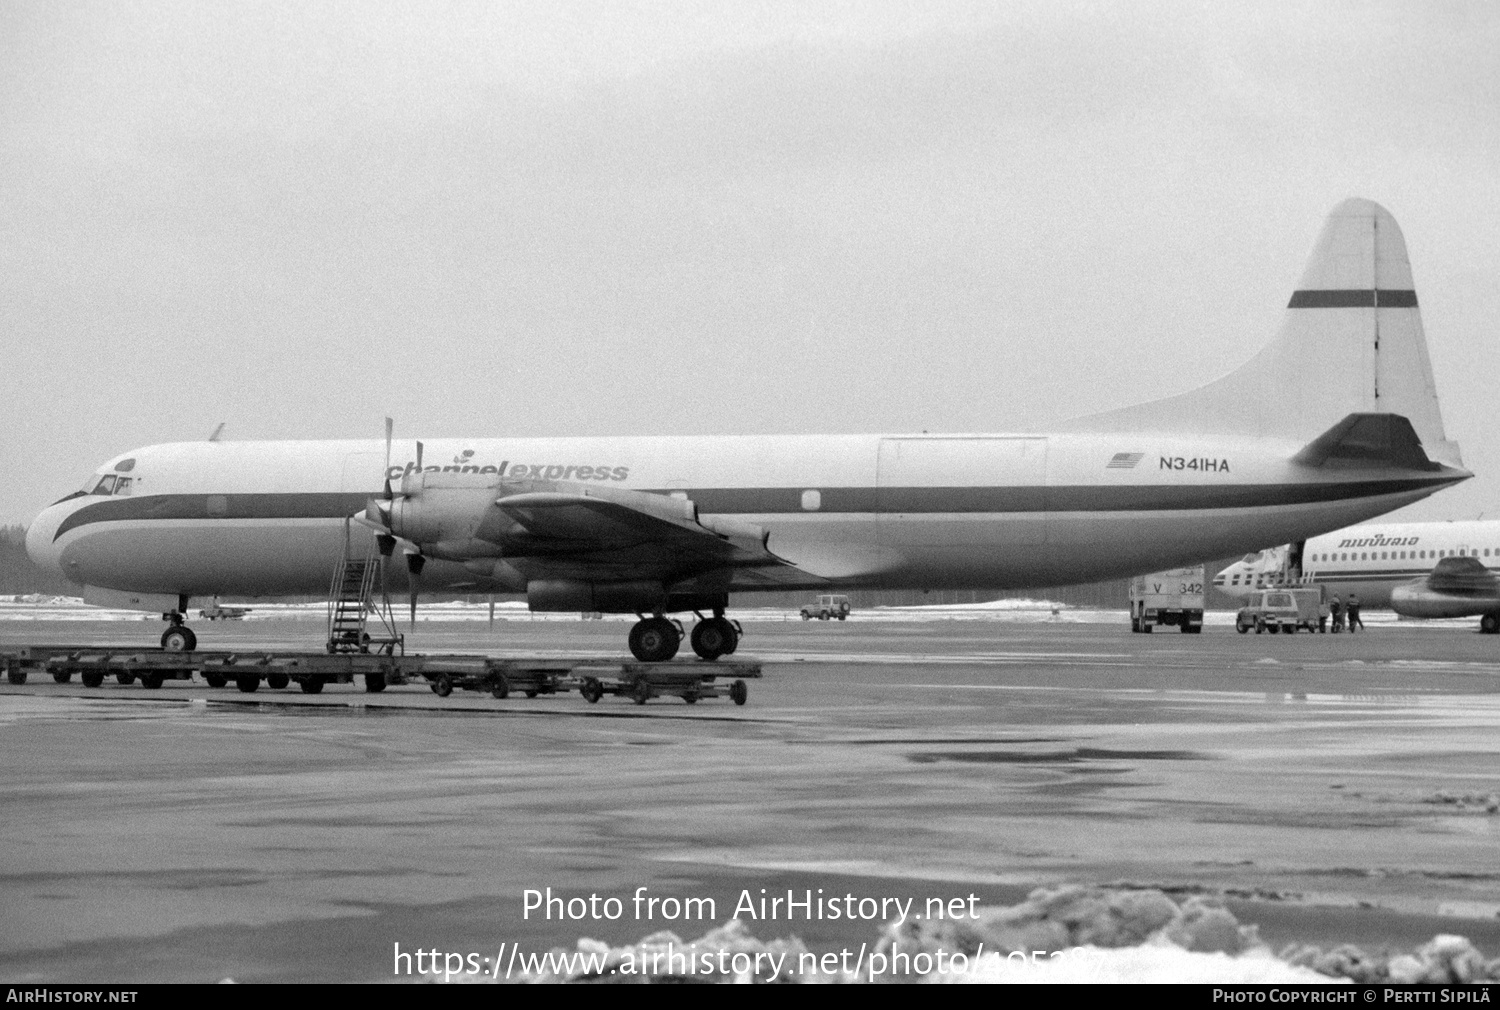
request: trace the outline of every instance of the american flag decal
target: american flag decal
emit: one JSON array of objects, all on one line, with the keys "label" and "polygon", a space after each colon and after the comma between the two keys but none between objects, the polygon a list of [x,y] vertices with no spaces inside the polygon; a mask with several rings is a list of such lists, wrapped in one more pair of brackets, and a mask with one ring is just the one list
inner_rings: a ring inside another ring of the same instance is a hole
[{"label": "american flag decal", "polygon": [[1133,468],[1144,458],[1144,453],[1135,453],[1121,452],[1114,455],[1111,460],[1106,466],[1106,468],[1111,468],[1124,469]]}]

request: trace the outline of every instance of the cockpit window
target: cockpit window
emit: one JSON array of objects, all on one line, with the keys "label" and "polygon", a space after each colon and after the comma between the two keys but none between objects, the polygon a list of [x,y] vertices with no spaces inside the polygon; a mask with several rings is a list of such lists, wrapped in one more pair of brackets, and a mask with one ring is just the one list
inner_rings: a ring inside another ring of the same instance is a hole
[{"label": "cockpit window", "polygon": [[124,495],[130,495],[133,481],[131,477],[122,477],[117,478],[113,493],[117,496]]},{"label": "cockpit window", "polygon": [[1251,564],[1257,561],[1258,555],[1254,554],[1246,554],[1242,560],[1242,563]]},{"label": "cockpit window", "polygon": [[115,475],[110,474],[102,477],[92,489],[91,494],[108,495],[113,493],[117,479]]}]

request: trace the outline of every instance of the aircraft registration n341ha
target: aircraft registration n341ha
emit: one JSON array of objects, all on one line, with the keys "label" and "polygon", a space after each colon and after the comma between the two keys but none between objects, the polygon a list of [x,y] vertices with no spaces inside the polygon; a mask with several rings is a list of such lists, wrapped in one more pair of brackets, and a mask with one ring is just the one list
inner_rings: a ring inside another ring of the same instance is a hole
[{"label": "aircraft registration n341ha", "polygon": [[695,611],[692,646],[706,660],[734,651],[739,632],[725,616],[732,594],[785,589],[1049,587],[1156,570],[1303,539],[1388,512],[1470,476],[1443,429],[1404,241],[1392,215],[1372,202],[1351,198],[1330,214],[1274,340],[1243,366],[1216,382],[1174,397],[1076,419],[1049,433],[474,439],[188,442],[138,448],[105,462],[81,490],[44,510],[28,528],[27,548],[34,560],[85,586],[85,599],[118,604],[127,593],[171,619],[164,647],[193,647],[180,625],[190,597],[325,593],[349,536],[373,538],[384,552],[400,548],[428,590],[524,593],[534,611],[636,613],[629,646],[640,660],[669,660],[681,643],[669,613]]}]

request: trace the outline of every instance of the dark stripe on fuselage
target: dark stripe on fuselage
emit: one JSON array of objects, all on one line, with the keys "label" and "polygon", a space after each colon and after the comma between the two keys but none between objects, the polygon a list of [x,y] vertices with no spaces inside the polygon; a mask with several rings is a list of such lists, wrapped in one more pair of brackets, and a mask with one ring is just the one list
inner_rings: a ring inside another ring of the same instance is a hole
[{"label": "dark stripe on fuselage", "polygon": [[1311,308],[1374,308],[1413,308],[1418,306],[1415,290],[1355,289],[1329,289],[1325,290],[1299,290],[1294,292],[1288,304],[1290,309]]},{"label": "dark stripe on fuselage", "polygon": [[[1329,502],[1402,493],[1438,487],[1457,479],[1446,475],[1375,481],[1272,485],[1106,487],[1102,486],[897,488],[853,487],[821,489],[821,508],[811,513],[801,507],[803,488],[696,489],[685,492],[702,513],[711,515],[876,513],[880,514],[1106,512],[1171,511],[1267,507]],[[81,507],[59,524],[54,541],[73,529],[100,522],[150,520],[342,519],[358,513],[377,492],[156,495],[112,498]]]}]

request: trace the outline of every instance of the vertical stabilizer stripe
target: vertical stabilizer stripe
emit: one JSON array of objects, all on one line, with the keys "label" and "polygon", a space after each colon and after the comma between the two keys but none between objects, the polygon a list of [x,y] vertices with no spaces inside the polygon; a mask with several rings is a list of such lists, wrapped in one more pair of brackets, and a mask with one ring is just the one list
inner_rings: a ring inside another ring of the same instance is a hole
[{"label": "vertical stabilizer stripe", "polygon": [[1287,308],[1346,308],[1350,307],[1415,308],[1418,304],[1415,290],[1351,289],[1334,289],[1330,290],[1297,290],[1292,296]]}]

